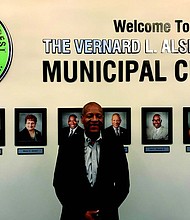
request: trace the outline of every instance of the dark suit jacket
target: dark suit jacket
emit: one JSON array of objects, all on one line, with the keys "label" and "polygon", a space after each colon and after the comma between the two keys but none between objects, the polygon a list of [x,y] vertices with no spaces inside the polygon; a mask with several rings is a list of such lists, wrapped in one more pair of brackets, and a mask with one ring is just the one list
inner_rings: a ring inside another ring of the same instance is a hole
[{"label": "dark suit jacket", "polygon": [[71,219],[78,220],[83,220],[84,213],[88,210],[93,210],[100,209],[101,220],[118,220],[118,208],[128,195],[129,191],[129,175],[127,159],[124,150],[123,146],[105,139],[103,137],[100,149],[100,157],[96,181],[93,187],[91,187],[87,177],[84,156],[84,136],[80,135],[73,139],[67,139],[63,145],[59,146],[59,150],[54,175],[53,185],[57,196],[63,207],[62,212],[61,220],[67,220]]},{"label": "dark suit jacket", "polygon": [[41,144],[42,142],[42,137],[41,132],[35,129],[35,139],[33,139],[31,138],[29,133],[27,129],[25,127],[23,130],[19,132],[18,138],[18,142],[29,145],[31,144],[31,145],[35,143]]},{"label": "dark suit jacket", "polygon": [[110,126],[105,129],[105,134],[107,137],[108,138],[114,140],[115,138],[118,142],[119,140],[121,144],[130,144],[130,139],[127,129],[126,129],[122,127],[120,127],[120,136],[116,136],[115,130],[114,130],[113,126]]},{"label": "dark suit jacket", "polygon": [[[59,145],[63,143],[63,141],[67,139],[69,136],[70,131],[70,127],[63,127],[61,130],[60,134],[59,135]],[[73,135],[71,136],[73,137],[77,135],[82,135],[84,133],[84,129],[82,127],[78,126],[75,131]]]}]

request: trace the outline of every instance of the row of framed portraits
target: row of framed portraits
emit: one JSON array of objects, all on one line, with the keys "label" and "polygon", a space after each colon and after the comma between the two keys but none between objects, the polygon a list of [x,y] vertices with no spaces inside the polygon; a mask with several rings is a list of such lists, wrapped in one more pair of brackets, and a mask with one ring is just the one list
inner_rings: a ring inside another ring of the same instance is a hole
[{"label": "row of framed portraits", "polygon": [[[15,146],[47,146],[47,108],[15,108],[15,117],[14,136]],[[171,144],[173,143],[173,111],[172,107],[141,107],[141,138],[142,144],[154,145]],[[123,144],[126,145],[131,145],[131,108],[109,107],[111,108],[103,108],[104,112],[104,127],[105,129],[112,125],[112,116],[116,113],[120,115],[120,126],[127,130],[125,141]],[[82,108],[58,108],[58,144],[62,143],[61,142],[62,136],[61,132],[63,128],[68,126],[68,120],[69,116],[74,114],[80,119],[81,115]],[[190,107],[183,107],[183,144],[190,144]],[[0,112],[0,146],[5,146],[5,141],[6,137],[5,130],[5,109],[1,107]],[[27,130],[29,131],[33,129],[35,132],[35,138],[29,138]],[[79,119],[78,125],[84,128]],[[35,123],[31,124],[32,119]],[[29,120],[31,122],[28,124]]]}]

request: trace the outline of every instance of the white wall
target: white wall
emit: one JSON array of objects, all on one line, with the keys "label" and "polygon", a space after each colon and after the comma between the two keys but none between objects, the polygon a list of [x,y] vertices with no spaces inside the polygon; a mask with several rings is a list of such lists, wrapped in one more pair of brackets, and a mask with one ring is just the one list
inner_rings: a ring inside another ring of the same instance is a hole
[{"label": "white wall", "polygon": [[[188,220],[190,215],[189,202],[190,204],[189,189],[190,178],[189,169],[190,165],[189,154],[185,152],[182,133],[183,125],[183,116],[182,107],[190,105],[189,96],[189,78],[183,83],[177,82],[174,76],[174,63],[179,59],[186,59],[189,65],[189,54],[146,54],[142,51],[139,55],[78,55],[74,52],[70,55],[45,54],[42,40],[46,38],[59,38],[64,39],[87,38],[138,39],[144,42],[145,38],[151,40],[152,47],[159,48],[163,39],[173,39],[188,38],[188,33],[176,33],[173,27],[171,33],[114,33],[113,19],[126,19],[130,21],[137,19],[144,22],[152,22],[157,21],[174,23],[175,18],[189,21],[189,2],[184,0],[169,2],[163,0],[156,2],[147,0],[143,1],[96,1],[92,2],[84,0],[80,1],[71,0],[57,1],[36,1],[8,0],[1,3],[1,19],[7,26],[13,39],[14,55],[11,67],[7,75],[0,83],[0,91],[1,97],[0,106],[6,110],[6,145],[3,149],[3,154],[0,158],[0,172],[1,176],[0,185],[1,198],[0,203],[0,219],[7,220],[54,220],[59,219],[61,207],[54,193],[52,185],[52,180],[57,152],[57,107],[82,107],[86,102],[95,100],[105,107],[131,107],[132,137],[132,143],[129,147],[128,159],[130,168],[131,184],[131,190],[129,196],[120,209],[121,220],[169,220]],[[95,83],[81,82],[69,83],[64,82],[58,83],[42,83],[42,60],[51,60],[99,60],[104,61],[108,59],[117,60],[133,59],[138,61],[140,66],[144,59],[150,60],[154,70],[154,60],[158,59],[161,63],[161,75],[167,76],[167,82],[139,82],[140,70],[131,76],[131,82]],[[48,116],[47,123],[47,144],[44,155],[31,155],[23,156],[16,153],[17,147],[14,146],[14,111],[15,107],[46,107]],[[173,107],[173,143],[170,147],[171,153],[153,154],[144,154],[144,147],[141,143],[141,107]],[[189,67],[184,70],[189,72]]]}]

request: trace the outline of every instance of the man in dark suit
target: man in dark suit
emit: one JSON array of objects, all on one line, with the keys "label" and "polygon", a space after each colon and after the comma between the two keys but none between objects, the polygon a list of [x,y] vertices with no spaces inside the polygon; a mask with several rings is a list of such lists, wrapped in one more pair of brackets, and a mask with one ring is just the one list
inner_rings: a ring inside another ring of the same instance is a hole
[{"label": "man in dark suit", "polygon": [[111,123],[112,121],[112,125],[105,129],[105,133],[107,137],[108,138],[119,141],[123,144],[129,144],[129,139],[127,129],[124,128],[120,126],[122,119],[121,121],[121,117],[120,114],[116,113],[115,112],[112,116]]},{"label": "man in dark suit", "polygon": [[79,120],[75,114],[71,114],[70,116],[69,114],[68,121],[68,127],[66,127],[62,128],[61,134],[60,137],[60,141],[70,137],[74,137],[76,135],[80,133],[83,133],[84,131],[85,130],[78,125],[79,121]]},{"label": "man in dark suit", "polygon": [[129,193],[129,175],[127,159],[122,145],[118,143],[105,138],[102,128],[103,126],[103,111],[101,106],[94,102],[90,102],[83,107],[82,114],[82,122],[84,126],[85,133],[77,135],[73,138],[67,139],[62,146],[60,144],[55,170],[53,183],[57,197],[62,205],[62,209],[61,220],[101,220],[119,220],[118,209]]}]

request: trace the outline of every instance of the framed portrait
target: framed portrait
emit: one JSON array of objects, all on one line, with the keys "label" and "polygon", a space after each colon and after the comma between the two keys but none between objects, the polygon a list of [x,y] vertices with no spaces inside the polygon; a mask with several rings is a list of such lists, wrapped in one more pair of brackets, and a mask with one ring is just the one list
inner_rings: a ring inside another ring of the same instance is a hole
[{"label": "framed portrait", "polygon": [[190,144],[190,107],[183,107],[183,143],[186,144]]},{"label": "framed portrait", "polygon": [[47,144],[47,109],[45,108],[15,108],[15,146],[46,146]]},{"label": "framed portrait", "polygon": [[105,134],[108,138],[112,139],[113,138],[119,141],[124,145],[130,145],[131,143],[131,108],[119,108],[116,107],[112,108],[103,108],[104,112],[104,124]]},{"label": "framed portrait", "polygon": [[5,146],[5,109],[0,109],[0,146]]},{"label": "framed portrait", "polygon": [[61,145],[63,142],[65,140],[72,135],[76,135],[81,132],[83,132],[83,125],[81,122],[82,108],[58,108],[58,145]]},{"label": "framed portrait", "polygon": [[143,107],[142,110],[142,144],[160,144],[158,145],[167,144],[172,144],[173,140],[172,125],[172,108],[170,107]]}]

